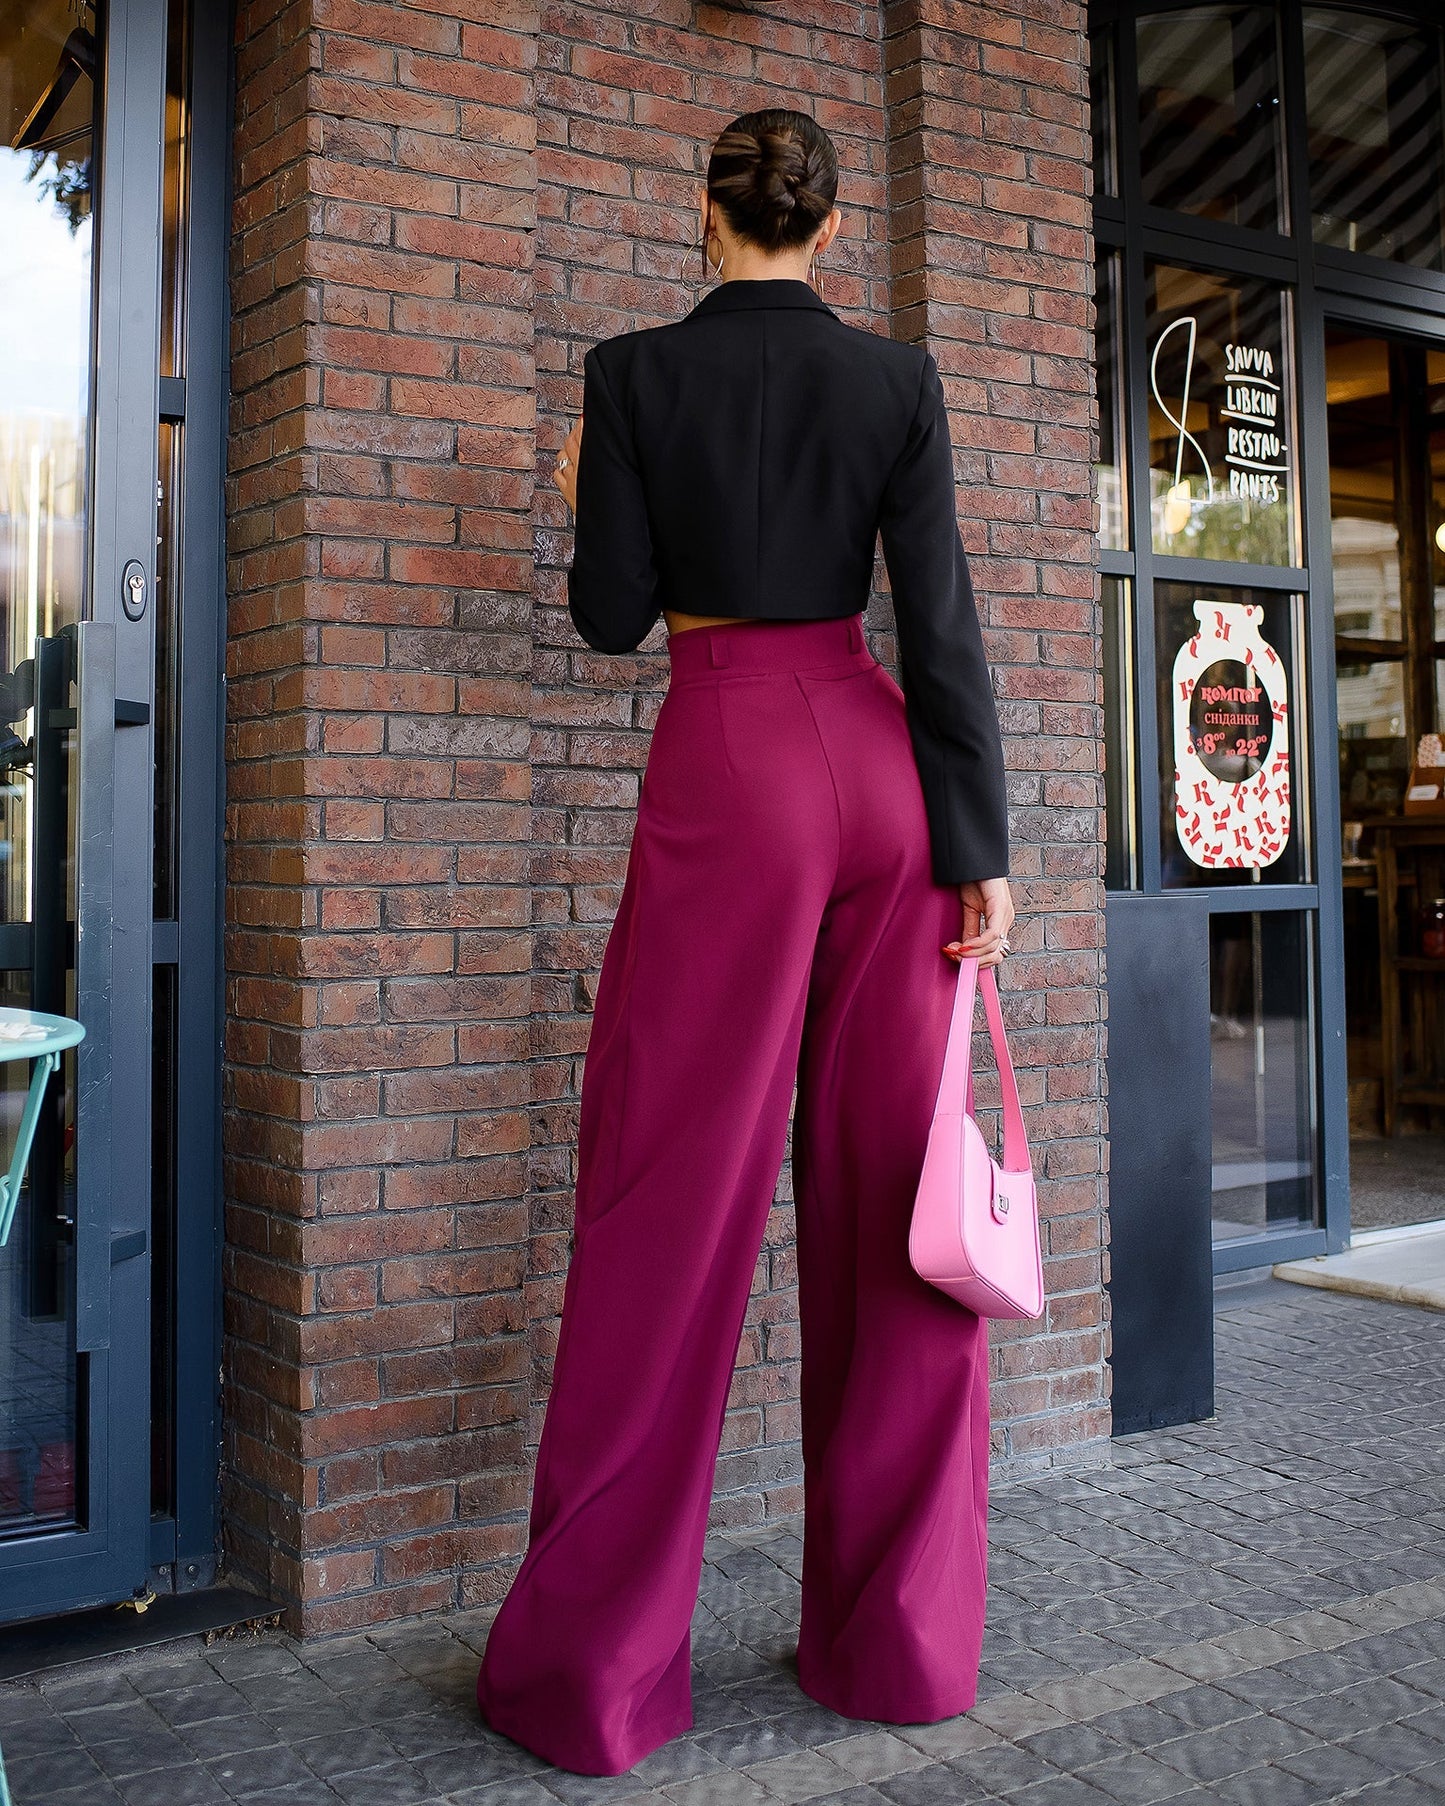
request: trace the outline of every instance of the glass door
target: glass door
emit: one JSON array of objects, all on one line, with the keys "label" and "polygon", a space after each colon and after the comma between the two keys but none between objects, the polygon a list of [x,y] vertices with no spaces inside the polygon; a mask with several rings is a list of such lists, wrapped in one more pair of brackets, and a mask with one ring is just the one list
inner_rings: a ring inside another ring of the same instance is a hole
[{"label": "glass door", "polygon": [[[166,10],[159,0],[20,0],[0,14],[0,236],[6,267],[0,286],[0,1002],[79,1017],[87,1036],[52,1081],[13,1231],[0,1256],[0,1621],[69,1609],[145,1591],[149,1551],[149,1191],[154,645],[161,172]],[[13,1137],[28,1073],[25,1062],[2,1067],[5,1145]]]},{"label": "glass door", "polygon": [[1384,332],[1366,316],[1330,318],[1324,332],[1340,786],[1352,1219],[1355,1230],[1395,1228],[1445,1217],[1445,766],[1437,763],[1445,705],[1445,342]]}]

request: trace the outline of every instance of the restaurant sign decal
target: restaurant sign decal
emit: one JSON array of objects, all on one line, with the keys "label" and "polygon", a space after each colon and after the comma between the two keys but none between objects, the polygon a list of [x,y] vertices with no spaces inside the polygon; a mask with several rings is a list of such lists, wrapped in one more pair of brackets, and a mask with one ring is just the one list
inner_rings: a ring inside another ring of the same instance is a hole
[{"label": "restaurant sign decal", "polygon": [[1261,632],[1263,610],[1256,605],[1195,600],[1196,633],[1180,647],[1172,669],[1175,817],[1180,846],[1194,863],[1206,869],[1267,868],[1281,856],[1290,840],[1291,804],[1287,685],[1283,662]]}]

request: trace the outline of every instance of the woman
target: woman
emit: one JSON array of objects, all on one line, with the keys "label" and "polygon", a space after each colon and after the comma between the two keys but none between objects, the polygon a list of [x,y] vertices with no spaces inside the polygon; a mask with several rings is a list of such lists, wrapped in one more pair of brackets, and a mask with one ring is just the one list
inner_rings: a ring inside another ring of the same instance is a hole
[{"label": "woman", "polygon": [[[911,1271],[907,1237],[961,956],[995,965],[1008,950],[1007,824],[999,730],[957,520],[948,424],[937,366],[924,349],[843,324],[806,278],[811,261],[839,232],[836,153],[805,114],[775,108],[739,116],[714,145],[700,202],[702,249],[723,277],[680,322],[608,339],[585,354],[583,416],[565,440],[556,479],[576,517],[568,606],[582,639],[605,653],[630,652],[663,615],[672,670],[649,750],[623,889],[600,972],[580,1102],[575,1239],[535,1476],[526,1556],[490,1630],[477,1690],[487,1721],[554,1765],[585,1774],[619,1774],[693,1724],[689,1640],[724,1412],[749,1294],[783,1156],[793,1087],[805,1524],[797,1678],[804,1692],[850,1718],[905,1723],[954,1716],[974,1703],[984,1604],[988,1412],[984,1324]],[[868,651],[861,627],[880,529],[895,605],[903,690]]]}]

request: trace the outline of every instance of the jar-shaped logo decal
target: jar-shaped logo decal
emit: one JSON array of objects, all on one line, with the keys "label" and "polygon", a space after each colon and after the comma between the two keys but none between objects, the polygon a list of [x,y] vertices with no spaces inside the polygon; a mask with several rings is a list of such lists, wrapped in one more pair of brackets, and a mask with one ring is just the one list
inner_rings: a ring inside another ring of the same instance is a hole
[{"label": "jar-shaped logo decal", "polygon": [[1291,805],[1287,683],[1283,662],[1261,632],[1262,610],[1254,605],[1196,600],[1193,609],[1200,628],[1178,651],[1173,669],[1176,828],[1182,848],[1194,863],[1205,868],[1265,868],[1281,857],[1290,839]]}]

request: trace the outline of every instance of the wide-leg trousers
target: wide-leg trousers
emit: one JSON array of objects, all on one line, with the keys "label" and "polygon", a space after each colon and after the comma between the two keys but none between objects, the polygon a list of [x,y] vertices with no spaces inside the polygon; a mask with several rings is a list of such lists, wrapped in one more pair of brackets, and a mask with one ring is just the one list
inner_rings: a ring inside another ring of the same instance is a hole
[{"label": "wide-leg trousers", "polygon": [[690,1636],[725,1408],[753,1280],[783,1158],[792,1093],[804,1506],[798,1682],[810,1697],[849,1717],[907,1724],[954,1716],[974,1704],[984,1620],[988,1451],[986,1325],[913,1272],[906,1255],[909,1220],[942,1064],[958,966],[940,950],[963,929],[958,889],[932,881],[923,800],[898,686],[867,648],[859,616],[823,621],[729,623],[670,635],[671,681],[654,726],[619,908],[603,955],[580,1095],[574,1249],[565,1284],[552,1383],[538,1450],[525,1558],[490,1628],[477,1690],[488,1723],[556,1766],[587,1774],[618,1774],[693,1725]]}]

